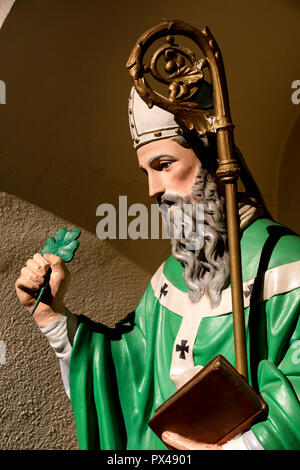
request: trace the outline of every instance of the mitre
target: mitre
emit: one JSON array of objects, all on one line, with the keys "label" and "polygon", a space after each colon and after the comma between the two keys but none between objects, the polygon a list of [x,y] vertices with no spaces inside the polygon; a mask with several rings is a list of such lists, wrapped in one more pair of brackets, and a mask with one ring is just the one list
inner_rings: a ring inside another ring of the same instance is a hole
[{"label": "mitre", "polygon": [[173,114],[155,105],[151,109],[148,106],[140,96],[134,87],[132,87],[129,99],[129,124],[134,147],[136,149],[152,141],[173,137],[182,134],[180,127],[176,121]]},{"label": "mitre", "polygon": [[[148,106],[140,96],[134,87],[132,87],[129,99],[129,124],[134,147],[136,149],[150,142],[180,135],[183,133],[173,114],[155,105],[150,108]],[[197,103],[200,109],[211,109],[213,106],[213,94],[211,84],[204,80],[200,84],[198,91],[193,97],[193,102]]]}]

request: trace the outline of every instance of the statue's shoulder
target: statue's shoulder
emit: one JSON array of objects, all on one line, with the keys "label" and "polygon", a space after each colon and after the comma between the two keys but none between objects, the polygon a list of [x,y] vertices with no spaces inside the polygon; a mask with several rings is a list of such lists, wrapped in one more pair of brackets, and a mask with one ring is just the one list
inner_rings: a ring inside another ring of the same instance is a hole
[{"label": "statue's shoulder", "polygon": [[256,276],[258,272],[262,272],[273,268],[300,260],[300,236],[287,227],[267,218],[261,218],[254,221],[244,232],[241,239],[241,245],[243,272],[247,273],[246,277],[251,278]]}]

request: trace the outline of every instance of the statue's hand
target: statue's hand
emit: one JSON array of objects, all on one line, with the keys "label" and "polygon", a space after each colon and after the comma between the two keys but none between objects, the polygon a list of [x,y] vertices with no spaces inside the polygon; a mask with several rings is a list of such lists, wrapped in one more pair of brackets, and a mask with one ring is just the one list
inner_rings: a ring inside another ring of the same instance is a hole
[{"label": "statue's hand", "polygon": [[183,437],[178,434],[169,431],[165,431],[162,435],[162,440],[169,446],[175,449],[182,450],[222,450],[222,446],[214,444],[199,443]]},{"label": "statue's hand", "polygon": [[20,275],[15,284],[16,289],[19,299],[29,312],[31,312],[36,302],[36,296],[43,284],[46,273],[51,267],[51,274],[47,296],[43,296],[33,315],[35,320],[39,326],[43,326],[57,319],[59,314],[64,312],[64,297],[70,281],[70,274],[63,260],[58,256],[51,254],[44,254],[36,253],[32,259],[27,260],[26,265],[21,271]]}]

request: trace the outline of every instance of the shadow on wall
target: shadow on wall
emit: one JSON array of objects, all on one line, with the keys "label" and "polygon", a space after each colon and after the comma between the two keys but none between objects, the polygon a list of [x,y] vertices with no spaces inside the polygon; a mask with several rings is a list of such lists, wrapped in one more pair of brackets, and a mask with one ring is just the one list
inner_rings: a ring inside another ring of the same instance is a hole
[{"label": "shadow on wall", "polygon": [[[147,180],[138,169],[135,152],[132,147],[128,124],[127,105],[131,82],[125,65],[134,40],[120,42],[112,29],[108,35],[107,26],[99,27],[99,21],[104,11],[99,2],[88,2],[84,7],[82,24],[80,13],[84,3],[74,0],[71,15],[68,2],[56,2],[57,10],[51,1],[39,2],[17,2],[1,32],[0,50],[1,64],[1,77],[7,85],[7,104],[1,108],[0,190],[43,208],[96,236],[96,226],[100,218],[96,216],[96,207],[103,203],[112,203],[118,209],[118,195],[127,195],[128,206],[137,202],[149,204],[147,193]],[[156,240],[128,240],[111,240],[114,248],[143,268],[152,273],[170,252],[169,242]],[[120,17],[113,22],[110,18],[109,23],[119,30],[120,35],[126,36]]]},{"label": "shadow on wall", "polygon": [[289,226],[289,227],[300,235],[300,185],[299,181],[300,169],[299,141],[300,131],[300,113],[294,122],[294,123],[290,132],[282,153],[278,181],[277,217],[278,221]]}]

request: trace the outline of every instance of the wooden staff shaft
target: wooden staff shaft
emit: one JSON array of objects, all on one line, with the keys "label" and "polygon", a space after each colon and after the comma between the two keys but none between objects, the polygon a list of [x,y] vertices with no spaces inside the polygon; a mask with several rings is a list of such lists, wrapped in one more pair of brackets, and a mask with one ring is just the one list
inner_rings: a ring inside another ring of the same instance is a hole
[{"label": "wooden staff shaft", "polygon": [[226,207],[227,217],[228,239],[229,246],[230,264],[230,274],[232,294],[233,320],[235,352],[236,367],[237,371],[248,381],[246,343],[243,298],[242,273],[241,266],[240,239],[240,234],[237,213],[238,215],[237,198],[237,183],[235,181],[230,183],[225,184]]},{"label": "wooden staff shaft", "polygon": [[237,181],[239,168],[236,161],[232,158],[233,140],[232,130],[228,129],[218,131],[218,142],[219,168],[217,172],[220,179],[225,185],[226,210],[230,264],[230,274],[232,297],[233,320],[236,369],[248,381],[246,342],[243,297],[243,288],[241,262],[240,235],[237,196]]}]

